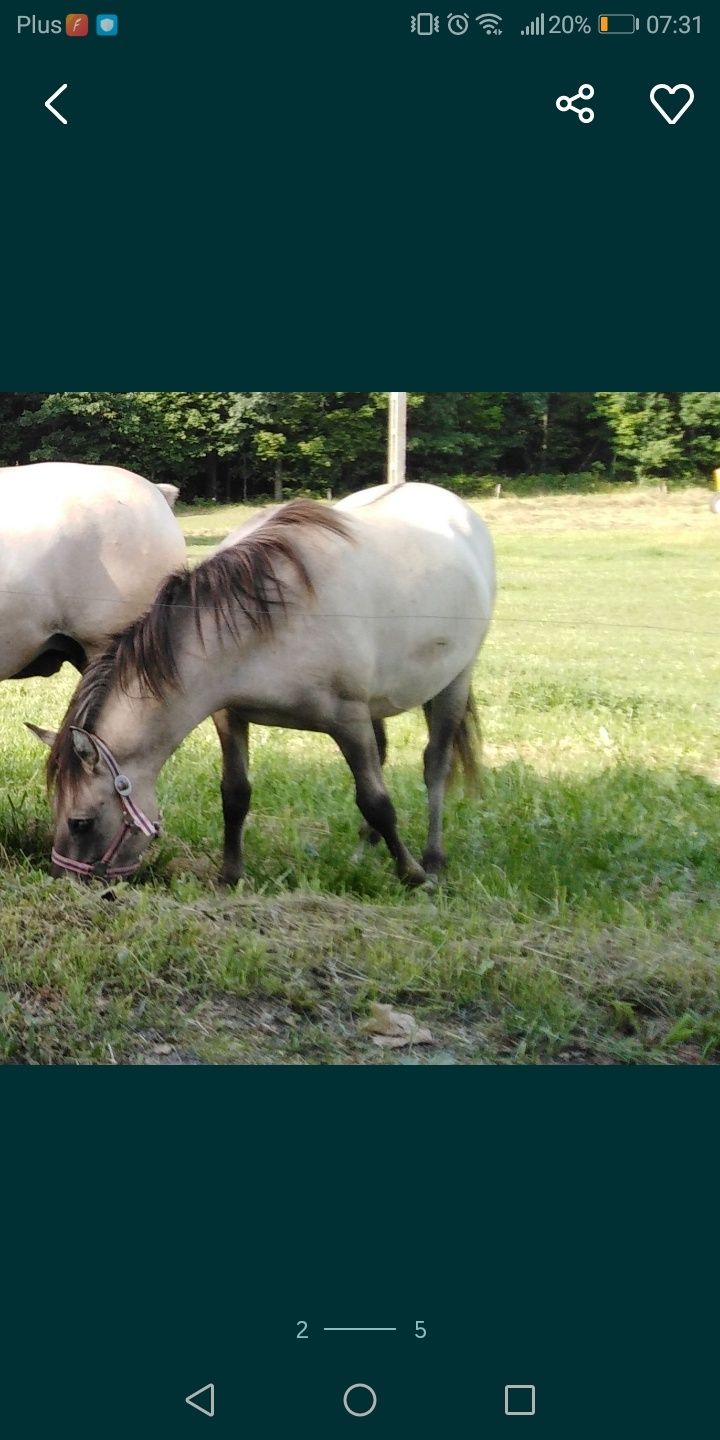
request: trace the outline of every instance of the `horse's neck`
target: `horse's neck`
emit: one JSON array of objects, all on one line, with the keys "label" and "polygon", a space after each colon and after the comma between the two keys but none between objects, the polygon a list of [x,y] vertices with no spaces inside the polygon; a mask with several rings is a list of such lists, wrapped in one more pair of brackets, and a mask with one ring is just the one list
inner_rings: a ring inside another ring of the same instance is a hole
[{"label": "horse's neck", "polygon": [[140,768],[145,776],[154,780],[164,764],[191,731],[222,705],[215,702],[210,684],[197,685],[171,690],[160,700],[152,696],[138,693],[127,695],[116,686],[109,694],[104,704],[96,726],[97,732],[120,762]]}]

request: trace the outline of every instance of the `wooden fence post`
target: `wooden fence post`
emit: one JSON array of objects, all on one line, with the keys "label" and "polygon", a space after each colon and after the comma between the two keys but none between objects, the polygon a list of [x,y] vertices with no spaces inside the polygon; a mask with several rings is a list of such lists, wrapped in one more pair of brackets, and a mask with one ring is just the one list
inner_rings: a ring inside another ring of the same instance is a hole
[{"label": "wooden fence post", "polygon": [[389,485],[402,484],[406,478],[406,443],[407,421],[407,392],[389,392],[388,425],[388,448],[387,481]]}]

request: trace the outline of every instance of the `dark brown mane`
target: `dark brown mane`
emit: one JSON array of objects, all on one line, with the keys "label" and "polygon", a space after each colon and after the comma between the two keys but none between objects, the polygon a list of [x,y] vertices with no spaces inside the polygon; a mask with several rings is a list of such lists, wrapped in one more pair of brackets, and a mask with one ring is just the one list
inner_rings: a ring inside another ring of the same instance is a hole
[{"label": "dark brown mane", "polygon": [[271,633],[277,610],[287,609],[288,580],[278,578],[277,563],[289,565],[306,594],[313,595],[312,581],[292,533],[313,528],[350,539],[348,522],[334,510],[310,500],[291,500],[246,537],[216,553],[193,569],[184,568],[170,575],[162,584],[149,610],[111,639],[105,652],[89,665],[72,699],[50,753],[48,764],[48,785],[77,782],[82,769],[72,744],[71,726],[93,730],[109,692],[115,684],[126,692],[130,683],[160,700],[179,683],[175,642],[178,611],[191,614],[202,643],[202,618],[210,612],[219,634],[223,625],[238,639],[241,616],[259,633]]}]

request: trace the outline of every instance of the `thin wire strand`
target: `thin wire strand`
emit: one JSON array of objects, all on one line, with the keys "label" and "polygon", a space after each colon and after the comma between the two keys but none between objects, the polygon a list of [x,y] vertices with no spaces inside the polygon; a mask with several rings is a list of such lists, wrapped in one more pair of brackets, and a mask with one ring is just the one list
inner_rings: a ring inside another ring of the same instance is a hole
[{"label": "thin wire strand", "polygon": [[[576,617],[571,619],[552,617],[505,616],[501,614],[494,614],[490,622],[494,629],[498,624],[524,626],[627,631],[649,631],[693,638],[705,637],[718,640],[718,629],[691,629],[642,621],[601,621]],[[378,615],[367,612],[320,612],[309,610],[305,614],[306,620],[344,620],[414,622],[421,620],[435,620],[449,622],[484,622],[488,617],[481,615],[447,615],[436,612],[415,611],[411,614]],[[67,600],[82,600],[89,604],[117,605],[117,600],[104,597],[92,597],[85,594],[65,596]],[[13,595],[23,598],[45,598],[45,592],[8,589],[0,586],[0,595]],[[194,612],[196,607],[178,601],[161,608]],[[295,607],[289,601],[283,609],[291,612]]]}]

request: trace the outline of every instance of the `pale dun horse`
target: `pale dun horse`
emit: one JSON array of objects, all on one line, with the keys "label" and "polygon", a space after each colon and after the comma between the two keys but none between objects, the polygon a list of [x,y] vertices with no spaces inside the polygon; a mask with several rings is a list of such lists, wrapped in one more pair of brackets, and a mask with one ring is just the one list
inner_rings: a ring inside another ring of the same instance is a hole
[{"label": "pale dun horse", "polygon": [[[160,823],[155,787],[160,770],[185,737],[211,714],[219,734],[223,758],[222,797],[225,830],[222,881],[233,884],[242,874],[242,830],[249,809],[248,730],[251,723],[328,733],[350,766],[366,835],[385,840],[402,881],[418,886],[443,866],[442,822],[445,788],[455,758],[474,776],[476,715],[470,689],[473,666],[489,626],[495,595],[493,547],[484,521],[456,496],[432,485],[409,483],[362,492],[330,509],[314,501],[294,500],[248,523],[194,570],[181,570],[163,583],[148,613],[119,634],[83,677],[57,735],[31,727],[51,748],[48,777],[55,792],[54,869],[79,876],[132,874]],[[384,782],[385,719],[423,705],[430,731],[423,764],[429,803],[429,832],[421,866],[399,836],[395,811]]]},{"label": "pale dun horse", "polygon": [[138,475],[110,466],[50,462],[0,469],[0,680],[54,675],[67,660],[81,671],[104,651],[112,636],[146,610],[163,579],[185,561],[185,537],[171,511],[178,493],[175,486],[157,486]]}]

